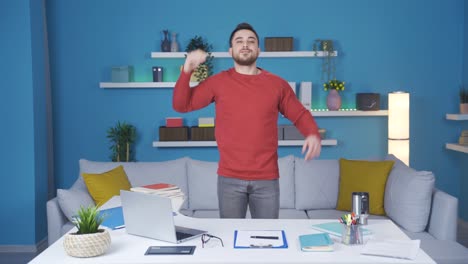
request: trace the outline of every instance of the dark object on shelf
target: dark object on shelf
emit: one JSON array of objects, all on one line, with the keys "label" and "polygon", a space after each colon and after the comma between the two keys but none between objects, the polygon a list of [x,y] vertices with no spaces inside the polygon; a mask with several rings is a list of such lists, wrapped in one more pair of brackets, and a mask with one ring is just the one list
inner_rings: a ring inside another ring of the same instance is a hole
[{"label": "dark object on shelf", "polygon": [[215,127],[201,127],[193,126],[192,128],[191,126],[190,136],[192,141],[215,141]]},{"label": "dark object on shelf", "polygon": [[356,96],[356,106],[357,110],[367,111],[371,111],[380,110],[380,94],[376,93],[357,93]]},{"label": "dark object on shelf", "polygon": [[164,52],[170,52],[171,48],[171,46],[170,42],[168,38],[168,35],[169,31],[167,30],[163,30],[164,35],[164,39],[161,42],[161,51]]},{"label": "dark object on shelf", "polygon": [[293,37],[265,37],[265,51],[292,51],[293,49]]},{"label": "dark object on shelf", "polygon": [[283,129],[284,140],[303,140],[304,138],[304,137],[295,126],[291,125],[287,126],[284,126]]},{"label": "dark object on shelf", "polygon": [[152,67],[153,73],[153,82],[163,82],[163,68],[158,66],[154,66],[156,67]]},{"label": "dark object on shelf", "polygon": [[112,67],[111,78],[112,82],[133,82],[133,67],[131,66],[114,66],[116,67]]},{"label": "dark object on shelf", "polygon": [[[282,130],[283,137],[281,139],[279,136],[279,140],[301,140],[305,139],[304,137],[296,127],[292,125],[288,125],[284,126],[281,126]],[[326,129],[319,128],[319,132],[321,139],[325,139],[326,133]]]},{"label": "dark object on shelf", "polygon": [[160,127],[159,128],[159,141],[187,141],[188,139],[188,128],[187,126],[181,127],[168,127],[162,126]]}]

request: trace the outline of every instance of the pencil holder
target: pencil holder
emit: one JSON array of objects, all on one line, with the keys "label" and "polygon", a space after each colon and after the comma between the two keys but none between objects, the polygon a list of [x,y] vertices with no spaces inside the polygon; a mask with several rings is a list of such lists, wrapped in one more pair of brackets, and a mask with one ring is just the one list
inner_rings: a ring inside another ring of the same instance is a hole
[{"label": "pencil holder", "polygon": [[363,238],[362,231],[359,225],[343,225],[342,238],[342,243],[346,245],[356,245],[363,244]]}]

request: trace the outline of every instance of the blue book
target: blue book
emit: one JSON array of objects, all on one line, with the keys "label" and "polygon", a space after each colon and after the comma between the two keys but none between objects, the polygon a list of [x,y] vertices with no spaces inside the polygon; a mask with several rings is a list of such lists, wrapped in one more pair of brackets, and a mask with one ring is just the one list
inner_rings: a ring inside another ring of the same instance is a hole
[{"label": "blue book", "polygon": [[[319,224],[315,224],[311,226],[314,229],[333,235],[340,237],[342,236],[342,235],[344,224],[341,223],[337,221],[335,222],[328,222]],[[363,235],[367,235],[372,234],[372,231],[368,229],[362,228],[361,229]]]},{"label": "blue book", "polygon": [[121,206],[119,207],[112,208],[101,210],[100,210],[98,215],[103,216],[104,220],[102,224],[101,225],[109,228],[115,230],[115,229],[119,229],[125,227],[122,208]]},{"label": "blue book", "polygon": [[301,249],[303,251],[333,251],[333,241],[330,237],[328,233],[319,233],[317,234],[311,234],[303,235],[299,236],[299,240]]}]

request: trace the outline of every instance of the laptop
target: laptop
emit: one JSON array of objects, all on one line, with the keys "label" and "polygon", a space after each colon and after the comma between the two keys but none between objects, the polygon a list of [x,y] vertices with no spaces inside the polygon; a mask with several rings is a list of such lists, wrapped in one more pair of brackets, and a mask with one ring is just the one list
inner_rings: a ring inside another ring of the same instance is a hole
[{"label": "laptop", "polygon": [[155,239],[173,243],[180,243],[200,236],[203,234],[207,233],[207,231],[185,227],[175,226],[171,200],[170,198],[163,197],[153,194],[121,190],[120,193],[124,219],[126,230],[129,234],[141,236]]}]

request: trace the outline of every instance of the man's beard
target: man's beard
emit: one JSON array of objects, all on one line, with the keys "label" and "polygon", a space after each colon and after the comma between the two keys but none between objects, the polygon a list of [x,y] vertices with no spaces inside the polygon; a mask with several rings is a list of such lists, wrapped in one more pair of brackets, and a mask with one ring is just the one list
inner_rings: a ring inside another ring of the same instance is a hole
[{"label": "man's beard", "polygon": [[236,63],[243,66],[249,66],[253,64],[257,60],[258,56],[258,54],[254,54],[252,50],[248,57],[246,57],[242,54],[244,53],[233,54],[233,58]]}]

